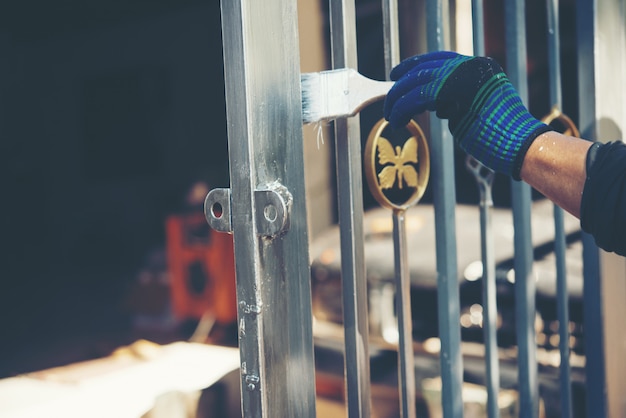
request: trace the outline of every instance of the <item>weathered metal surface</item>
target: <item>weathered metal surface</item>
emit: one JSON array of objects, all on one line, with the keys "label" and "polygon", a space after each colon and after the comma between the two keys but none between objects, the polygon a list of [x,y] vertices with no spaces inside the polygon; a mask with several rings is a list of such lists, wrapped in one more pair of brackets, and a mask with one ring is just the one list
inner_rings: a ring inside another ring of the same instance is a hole
[{"label": "weathered metal surface", "polygon": [[[241,366],[242,408],[245,417],[315,417],[315,398],[310,279],[305,198],[298,32],[296,2],[292,0],[265,2],[249,0],[228,0],[221,3],[231,187],[231,221],[235,250]],[[290,196],[285,200],[286,193],[275,194],[276,190],[267,186],[278,183]]]}]

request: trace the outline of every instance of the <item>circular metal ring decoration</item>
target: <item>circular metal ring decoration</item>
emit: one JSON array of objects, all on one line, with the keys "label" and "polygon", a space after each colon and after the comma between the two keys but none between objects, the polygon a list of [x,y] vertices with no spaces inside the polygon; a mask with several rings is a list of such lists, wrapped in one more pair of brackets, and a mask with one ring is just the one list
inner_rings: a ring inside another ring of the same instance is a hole
[{"label": "circular metal ring decoration", "polygon": [[[429,148],[423,131],[417,123],[412,120],[406,125],[406,129],[398,130],[387,129],[388,123],[385,119],[381,119],[372,129],[367,140],[365,151],[365,172],[370,191],[381,206],[395,210],[405,210],[418,202],[425,192],[429,179],[430,167]],[[407,131],[410,136],[406,139]],[[400,143],[404,145],[393,145]]]},{"label": "circular metal ring decoration", "polygon": [[557,106],[554,106],[551,110],[551,112],[542,119],[542,122],[549,125],[554,121],[558,121],[562,124],[565,129],[562,133],[569,136],[580,137],[579,131],[573,121],[566,115],[559,110]]}]

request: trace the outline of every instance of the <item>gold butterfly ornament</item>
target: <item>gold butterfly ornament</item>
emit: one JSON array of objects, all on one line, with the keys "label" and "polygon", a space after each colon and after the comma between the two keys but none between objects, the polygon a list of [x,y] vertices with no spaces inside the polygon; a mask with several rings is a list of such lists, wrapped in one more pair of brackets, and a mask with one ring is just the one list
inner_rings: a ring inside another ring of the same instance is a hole
[{"label": "gold butterfly ornament", "polygon": [[393,187],[397,180],[398,188],[402,190],[404,182],[408,187],[416,188],[418,185],[418,174],[413,164],[418,164],[418,144],[415,137],[410,137],[402,147],[396,145],[395,150],[392,144],[384,137],[379,137],[377,145],[378,157],[379,164],[384,167],[378,175],[379,183],[382,189],[389,189]]},{"label": "gold butterfly ornament", "polygon": [[[366,144],[364,156],[364,170],[369,188],[373,196],[381,206],[394,210],[404,210],[417,203],[422,196],[428,184],[430,165],[428,145],[422,130],[416,122],[412,120],[405,126],[409,136],[402,146],[394,146],[383,134],[388,125],[386,119],[381,119],[371,130]],[[395,187],[399,189],[408,189],[410,193],[406,200],[400,202],[391,200],[384,191]]]}]

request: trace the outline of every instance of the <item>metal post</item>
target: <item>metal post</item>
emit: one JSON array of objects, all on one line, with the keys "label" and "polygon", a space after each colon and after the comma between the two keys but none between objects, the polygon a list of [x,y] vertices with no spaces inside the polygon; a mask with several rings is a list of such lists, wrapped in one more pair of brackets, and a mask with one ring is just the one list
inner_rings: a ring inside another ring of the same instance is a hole
[{"label": "metal post", "polygon": [[395,279],[396,287],[396,304],[398,319],[399,341],[399,364],[398,383],[400,392],[401,418],[416,418],[415,404],[416,394],[413,344],[410,296],[410,275],[408,263],[405,210],[393,210],[393,227]]},{"label": "metal post", "polygon": [[[398,319],[399,341],[398,351],[400,360],[399,364],[398,383],[400,391],[401,417],[406,418],[414,418],[416,413],[415,408],[416,389],[410,299],[410,276],[407,265],[408,261],[405,219],[405,210],[393,210],[393,232],[395,255],[396,285],[396,306]],[[393,67],[400,62],[399,34],[397,8],[397,0],[383,0],[382,8],[383,12],[384,45],[385,57],[385,66],[387,78]]]},{"label": "metal post", "polygon": [[[473,166],[472,170],[478,184],[480,195],[481,249],[483,272],[482,278],[483,284],[484,335],[487,393],[487,410],[489,418],[496,418],[500,416],[498,402],[500,386],[499,365],[499,357],[497,339],[497,300],[495,246],[495,238],[492,223],[492,210],[493,206],[492,193],[492,186],[495,172],[485,167],[472,157],[468,155],[468,165]],[[485,55],[484,38],[484,9],[482,0],[473,0],[472,5],[473,41],[474,55],[481,56]]]},{"label": "metal post", "polygon": [[[561,416],[567,418],[572,417],[571,402],[572,398],[570,364],[569,331],[569,298],[567,282],[565,256],[566,250],[566,240],[564,228],[564,215],[563,210],[555,204],[554,209],[555,237],[556,273],[557,287],[557,308],[559,324],[560,376],[561,396]],[[548,55],[550,67],[550,94],[551,104],[562,110],[560,47],[558,4],[558,0],[548,0],[547,4],[548,30]]]},{"label": "metal post", "polygon": [[[365,271],[364,250],[361,141],[358,115],[354,117],[335,120],[335,135],[341,253],[341,266],[345,346],[345,359],[344,363],[349,417],[370,417],[370,370],[368,342],[369,338],[367,311],[367,280]],[[332,68],[357,68],[356,41],[356,21],[354,0],[330,0],[330,16]]]},{"label": "metal post", "polygon": [[[583,233],[583,298],[584,309],[583,314],[585,352],[586,396],[587,416],[591,417],[595,416],[604,417],[608,416],[604,339],[602,311],[602,291],[600,271],[600,254],[594,240],[590,235]],[[576,0],[576,16],[578,63],[577,68],[578,74],[579,120],[581,136],[591,140],[597,140],[596,113],[595,61],[595,45],[597,10],[596,0]]]},{"label": "metal post", "polygon": [[484,11],[483,0],[472,0],[472,16],[473,38],[473,43],[474,55],[479,56],[485,56],[484,24]]},{"label": "metal post", "polygon": [[[538,388],[536,354],[535,309],[536,286],[532,275],[533,253],[531,234],[531,188],[526,184],[511,179],[513,216],[515,234],[514,239],[515,256],[514,260],[515,278],[515,293],[519,380],[520,402],[520,417],[536,417],[538,413]],[[507,0],[505,4],[507,64],[506,69],[511,81],[524,101],[527,101],[526,45],[525,16],[525,6],[523,0]]]},{"label": "metal post", "polygon": [[315,397],[311,297],[305,198],[301,102],[296,0],[280,0],[262,2],[251,0],[228,0],[221,3],[226,98],[229,146],[231,191],[217,193],[217,202],[224,211],[212,215],[234,234],[237,286],[239,337],[241,364],[242,412],[245,417],[315,417]]},{"label": "metal post", "polygon": [[397,0],[383,0],[382,8],[383,20],[384,44],[385,72],[387,78],[393,68],[393,67],[399,63],[400,59],[399,30]]},{"label": "metal post", "polygon": [[[461,352],[461,341],[459,320],[460,316],[460,304],[456,244],[455,211],[456,200],[454,172],[454,141],[444,121],[431,114],[430,120],[431,134],[431,181],[435,214],[435,221],[438,286],[438,304],[439,336],[441,340],[440,358],[442,382],[442,405],[444,418],[463,417],[462,382],[463,367]],[[433,51],[449,48],[449,12],[446,1],[428,0],[426,4],[428,50]]]}]

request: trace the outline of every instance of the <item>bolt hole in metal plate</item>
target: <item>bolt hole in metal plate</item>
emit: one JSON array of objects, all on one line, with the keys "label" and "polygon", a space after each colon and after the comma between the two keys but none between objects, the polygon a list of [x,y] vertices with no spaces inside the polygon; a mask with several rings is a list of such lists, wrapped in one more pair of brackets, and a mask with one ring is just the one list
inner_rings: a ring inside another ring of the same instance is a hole
[{"label": "bolt hole in metal plate", "polygon": [[214,218],[219,219],[223,216],[223,209],[222,205],[218,202],[215,202],[211,207],[211,214]]},{"label": "bolt hole in metal plate", "polygon": [[393,130],[386,120],[382,119],[372,128],[366,144],[364,160],[366,178],[371,192],[381,206],[397,211],[404,210],[416,204],[423,195],[428,184],[430,169],[429,148],[423,131],[415,121],[411,120],[404,129]]}]

